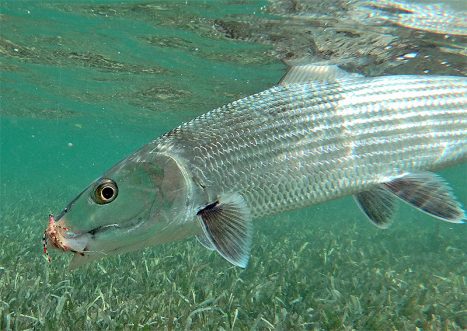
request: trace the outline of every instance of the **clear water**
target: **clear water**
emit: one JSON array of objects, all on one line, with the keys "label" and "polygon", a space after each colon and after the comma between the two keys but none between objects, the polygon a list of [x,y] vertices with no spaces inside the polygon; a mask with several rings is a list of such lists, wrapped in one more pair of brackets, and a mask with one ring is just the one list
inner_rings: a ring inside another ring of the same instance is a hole
[{"label": "clear water", "polygon": [[[53,263],[49,265],[42,254],[41,239],[49,212],[58,213],[76,194],[103,171],[141,145],[186,121],[219,105],[268,88],[278,81],[287,67],[279,60],[307,56],[317,59],[330,59],[347,69],[369,75],[415,73],[465,75],[465,38],[412,30],[393,24],[371,26],[349,19],[347,2],[330,1],[325,4],[303,1],[294,7],[286,1],[164,1],[2,1],[0,19],[1,92],[0,153],[0,329],[261,329],[428,329],[460,330],[467,328],[466,299],[466,227],[442,223],[402,205],[393,227],[383,232],[368,223],[350,198],[276,216],[256,223],[251,260],[247,270],[239,270],[192,239],[106,259],[71,272],[66,269],[70,256],[52,252]],[[441,172],[462,202],[467,203],[466,168],[465,164]],[[465,10],[463,2],[454,2],[455,11]]]}]

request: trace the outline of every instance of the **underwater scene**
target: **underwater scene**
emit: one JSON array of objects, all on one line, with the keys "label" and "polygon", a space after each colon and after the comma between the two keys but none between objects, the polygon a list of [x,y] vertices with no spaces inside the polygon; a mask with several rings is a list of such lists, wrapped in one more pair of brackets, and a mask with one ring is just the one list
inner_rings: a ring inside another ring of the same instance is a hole
[{"label": "underwater scene", "polygon": [[[0,7],[0,330],[467,330],[467,264],[466,225],[444,222],[400,202],[388,229],[375,227],[350,196],[253,220],[249,263],[245,269],[230,263],[195,236],[156,245],[141,245],[140,249],[99,259],[70,269],[72,257],[79,258],[81,249],[73,253],[54,231],[68,230],[49,222],[49,213],[57,216],[92,182],[112,166],[146,144],[184,123],[213,109],[277,85],[291,64],[305,62],[339,66],[344,71],[368,77],[409,74],[422,75],[467,76],[467,6],[464,0],[433,3],[426,1],[198,0],[122,0],[33,1],[2,0]],[[461,205],[467,206],[467,165],[461,162],[436,172],[444,179]],[[50,261],[44,251],[44,232],[46,228],[47,251]],[[207,205],[208,213],[216,206]]]}]

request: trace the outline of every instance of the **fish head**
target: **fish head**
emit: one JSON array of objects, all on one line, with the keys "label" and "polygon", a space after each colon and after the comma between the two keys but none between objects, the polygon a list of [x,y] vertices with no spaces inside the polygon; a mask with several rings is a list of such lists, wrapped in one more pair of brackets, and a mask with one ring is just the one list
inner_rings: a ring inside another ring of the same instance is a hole
[{"label": "fish head", "polygon": [[177,239],[177,236],[189,236],[183,231],[176,231],[178,225],[186,223],[187,215],[187,207],[190,197],[190,192],[186,174],[178,161],[171,157],[164,155],[159,155],[152,157],[150,162],[142,160],[137,154],[116,165],[92,183],[68,205],[56,220],[57,229],[65,230],[60,232],[60,243],[75,254],[71,264],[72,268],[93,260],[109,255],[132,251],[143,247]]}]

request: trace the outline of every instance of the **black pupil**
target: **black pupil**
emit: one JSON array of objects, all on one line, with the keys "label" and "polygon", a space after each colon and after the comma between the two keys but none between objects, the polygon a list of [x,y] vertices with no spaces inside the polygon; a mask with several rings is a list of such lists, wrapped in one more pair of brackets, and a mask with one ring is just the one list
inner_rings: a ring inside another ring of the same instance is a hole
[{"label": "black pupil", "polygon": [[101,192],[103,198],[107,200],[111,199],[113,197],[114,193],[114,191],[112,187],[107,187],[109,186],[105,187],[104,187]]}]

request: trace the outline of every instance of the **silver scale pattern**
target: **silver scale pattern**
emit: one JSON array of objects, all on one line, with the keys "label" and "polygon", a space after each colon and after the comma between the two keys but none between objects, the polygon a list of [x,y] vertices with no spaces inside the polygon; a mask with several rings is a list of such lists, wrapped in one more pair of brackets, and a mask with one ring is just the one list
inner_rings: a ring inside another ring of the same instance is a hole
[{"label": "silver scale pattern", "polygon": [[212,200],[224,192],[239,192],[247,201],[254,218],[317,203],[365,190],[406,171],[417,170],[434,170],[450,164],[464,162],[467,157],[467,120],[466,101],[467,79],[463,77],[437,76],[406,76],[402,75],[344,80],[334,83],[320,83],[316,82],[278,86],[218,108],[180,126],[154,142],[156,149],[164,149],[180,155],[185,159],[194,178],[205,186]]}]

